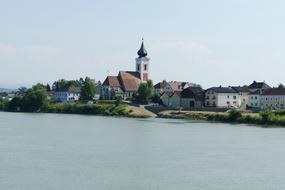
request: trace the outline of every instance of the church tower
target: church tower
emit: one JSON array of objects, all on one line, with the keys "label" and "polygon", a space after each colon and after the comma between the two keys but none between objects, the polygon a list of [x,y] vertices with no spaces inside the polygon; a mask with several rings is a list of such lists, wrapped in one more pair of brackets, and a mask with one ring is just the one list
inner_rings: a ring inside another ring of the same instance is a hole
[{"label": "church tower", "polygon": [[140,73],[140,77],[143,83],[149,80],[149,60],[150,60],[147,56],[147,52],[144,46],[144,42],[142,38],[142,43],[140,48],[137,53],[139,57],[137,58],[136,59],[136,71]]}]

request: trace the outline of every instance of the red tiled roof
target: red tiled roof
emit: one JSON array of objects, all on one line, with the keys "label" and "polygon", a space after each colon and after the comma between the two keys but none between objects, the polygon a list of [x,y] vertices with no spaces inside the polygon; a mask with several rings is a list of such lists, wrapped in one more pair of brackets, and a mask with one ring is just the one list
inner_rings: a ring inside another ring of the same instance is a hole
[{"label": "red tiled roof", "polygon": [[263,92],[262,95],[270,95],[268,96],[273,95],[285,95],[285,88],[270,88],[272,89],[268,89]]},{"label": "red tiled roof", "polygon": [[140,75],[139,72],[125,71],[120,71],[118,77],[122,86],[125,92],[126,91],[137,91],[141,83]]},{"label": "red tiled roof", "polygon": [[122,85],[120,83],[117,76],[107,76],[104,82],[103,83],[104,86],[119,87]]},{"label": "red tiled roof", "polygon": [[182,91],[183,90],[185,85],[190,83],[186,82],[180,82],[174,81],[176,82],[169,82],[169,84],[173,90],[174,91]]}]

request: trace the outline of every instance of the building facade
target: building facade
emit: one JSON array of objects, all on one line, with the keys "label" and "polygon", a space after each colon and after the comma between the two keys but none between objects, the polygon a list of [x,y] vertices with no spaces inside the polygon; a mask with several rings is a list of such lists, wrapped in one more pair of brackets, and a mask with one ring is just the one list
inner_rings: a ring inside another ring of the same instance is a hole
[{"label": "building facade", "polygon": [[240,99],[239,94],[237,91],[230,87],[223,87],[219,86],[221,87],[215,87],[207,89],[205,93],[205,106],[208,107],[228,108],[236,108],[240,107],[241,103]]},{"label": "building facade", "polygon": [[163,105],[168,107],[175,108],[180,108],[181,99],[180,96],[180,92],[172,92],[170,93],[163,93],[161,97],[161,98]]},{"label": "building facade", "polygon": [[272,89],[268,89],[263,92],[260,98],[260,103],[261,109],[267,109],[274,110],[285,109],[285,89],[283,88],[270,88]]},{"label": "building facade", "polygon": [[181,106],[183,109],[187,109],[200,108],[204,107],[204,92],[202,88],[200,87],[189,87],[185,89],[181,92]]},{"label": "building facade", "polygon": [[71,86],[66,89],[63,89],[55,91],[53,96],[53,100],[57,102],[75,102],[79,101],[80,97],[80,95],[81,91],[79,87]]}]

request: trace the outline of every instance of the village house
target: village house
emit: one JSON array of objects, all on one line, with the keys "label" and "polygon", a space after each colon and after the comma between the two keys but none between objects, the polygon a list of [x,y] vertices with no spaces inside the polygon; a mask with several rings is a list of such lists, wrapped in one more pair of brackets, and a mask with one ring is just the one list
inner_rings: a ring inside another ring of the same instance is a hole
[{"label": "village house", "polygon": [[55,91],[53,97],[54,101],[59,102],[74,102],[79,101],[80,95],[81,92],[80,87],[71,86],[65,89],[60,89]]},{"label": "village house", "polygon": [[256,90],[252,92],[249,95],[249,97],[248,108],[253,110],[257,110],[261,109],[260,105],[260,101],[261,93],[263,93],[259,90]]},{"label": "village house", "polygon": [[248,87],[250,91],[248,98],[248,108],[253,110],[257,110],[261,109],[260,101],[261,95],[266,89],[270,89],[271,87],[267,84],[264,82],[259,82],[253,81],[253,83]]},{"label": "village house", "polygon": [[240,108],[244,110],[246,110],[248,106],[249,100],[249,96],[251,92],[249,88],[247,87],[249,86],[234,86],[230,87],[232,88],[239,93],[238,99],[239,97],[240,101]]},{"label": "village house", "polygon": [[269,89],[266,89],[261,95],[260,99],[260,103],[261,109],[267,109],[274,110],[281,109],[285,109],[285,89],[283,88],[273,88]]},{"label": "village house", "polygon": [[147,52],[144,46],[144,42],[142,42],[141,46],[138,52],[137,51],[138,57],[137,59],[136,57],[135,71],[120,71],[118,75],[116,76],[107,76],[101,87],[100,92],[100,99],[102,99],[107,100],[112,99],[116,96],[120,96],[124,98],[132,97],[133,95],[137,93],[139,87],[142,82],[147,82],[149,79],[149,60],[150,60],[147,56]]},{"label": "village house", "polygon": [[163,90],[167,83],[164,79],[163,81],[158,83],[154,85],[154,92],[153,90],[154,95],[161,96],[163,92]]},{"label": "village house", "polygon": [[248,86],[249,90],[252,92],[256,91],[257,90],[261,91],[261,93],[265,90],[272,87],[269,86],[269,85],[264,82],[259,82],[253,81],[253,83]]},{"label": "village house", "polygon": [[176,108],[180,108],[180,93],[182,92],[177,91],[175,92],[166,92],[162,94],[161,98],[163,105],[168,106],[166,107]]},{"label": "village house", "polygon": [[184,109],[201,108],[203,107],[204,101],[204,92],[202,88],[200,87],[189,87],[185,89],[181,92],[181,107]]},{"label": "village house", "polygon": [[164,93],[170,93],[177,92],[181,92],[184,91],[182,90],[191,86],[191,83],[187,82],[173,81],[169,82],[168,82],[164,85],[163,92]]},{"label": "village house", "polygon": [[239,96],[239,94],[237,91],[230,87],[225,87],[219,86],[221,87],[213,87],[206,90],[205,95],[205,106],[208,107],[227,108],[236,108],[240,107],[241,103]]}]

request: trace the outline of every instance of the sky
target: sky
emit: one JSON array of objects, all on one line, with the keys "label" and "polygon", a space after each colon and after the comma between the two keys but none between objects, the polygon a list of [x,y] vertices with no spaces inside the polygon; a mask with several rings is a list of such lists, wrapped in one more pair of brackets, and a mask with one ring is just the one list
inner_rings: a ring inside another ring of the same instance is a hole
[{"label": "sky", "polygon": [[8,0],[0,0],[0,87],[15,88],[23,85],[28,86],[37,83],[51,83],[59,79],[76,79],[87,76],[103,82],[107,75],[116,75],[121,70],[135,70],[135,59],[143,36],[150,61],[150,77],[155,83],[165,79],[169,81],[187,81],[200,84],[205,88],[221,85],[225,86],[250,84],[253,80],[260,81],[266,81],[269,85],[276,86],[280,83],[285,83],[285,59],[284,55],[285,45],[285,1],[281,0],[166,0],[71,0]]}]

